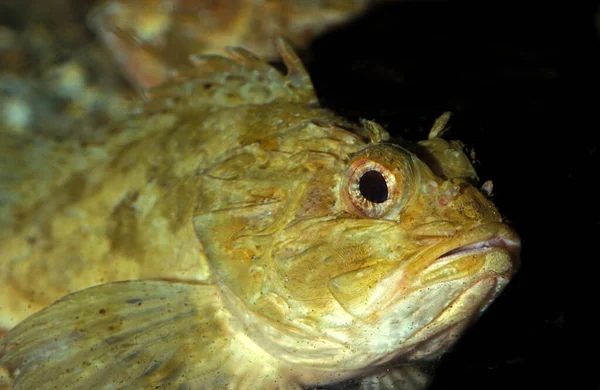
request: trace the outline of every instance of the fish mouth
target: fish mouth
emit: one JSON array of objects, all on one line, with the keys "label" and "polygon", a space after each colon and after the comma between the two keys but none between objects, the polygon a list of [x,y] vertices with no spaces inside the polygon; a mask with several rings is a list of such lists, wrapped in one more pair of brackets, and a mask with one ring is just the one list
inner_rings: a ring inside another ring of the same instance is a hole
[{"label": "fish mouth", "polygon": [[[380,325],[386,332],[386,337],[396,338],[403,347],[393,353],[382,358],[379,363],[390,360],[400,355],[404,358],[435,358],[457,340],[466,327],[490,305],[506,286],[519,266],[520,241],[518,235],[507,224],[497,223],[489,223],[464,231],[446,241],[433,246],[416,258],[414,262],[399,272],[398,285],[395,294],[383,310],[378,311],[386,314]],[[387,318],[403,319],[395,322]],[[410,324],[405,326],[396,324]]]},{"label": "fish mouth", "polygon": [[502,223],[490,223],[475,227],[431,248],[421,255],[416,263],[417,272],[425,279],[438,279],[444,276],[450,277],[466,273],[474,272],[483,266],[489,275],[504,276],[508,278],[517,270],[520,264],[519,254],[521,246],[519,237],[514,230]]},{"label": "fish mouth", "polygon": [[507,250],[511,252],[515,252],[518,247],[515,243],[504,238],[498,237],[493,237],[493,238],[461,246],[457,248],[451,250],[445,253],[438,257],[438,261],[445,258],[456,257],[462,255],[466,255],[478,253],[483,252],[491,248],[501,248]]},{"label": "fish mouth", "polygon": [[377,360],[376,364],[383,364],[396,358],[418,360],[436,358],[457,340],[468,325],[481,315],[502,291],[515,273],[519,263],[520,241],[518,235],[506,224],[494,222],[463,230],[454,236],[436,244],[414,257],[412,261],[392,271],[387,285],[395,285],[389,291],[390,295],[383,294],[371,306],[380,337],[370,336],[378,349],[380,343],[386,347],[393,344],[393,351]]}]

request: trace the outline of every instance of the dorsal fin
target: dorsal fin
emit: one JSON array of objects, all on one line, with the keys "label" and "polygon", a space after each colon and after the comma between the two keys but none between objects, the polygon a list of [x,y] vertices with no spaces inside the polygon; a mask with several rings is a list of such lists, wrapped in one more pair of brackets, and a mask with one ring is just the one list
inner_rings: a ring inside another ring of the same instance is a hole
[{"label": "dorsal fin", "polygon": [[196,107],[206,105],[228,107],[246,104],[266,104],[276,102],[299,103],[318,107],[318,101],[310,78],[304,66],[289,44],[280,38],[276,43],[282,59],[287,68],[287,73],[283,74],[274,67],[242,48],[227,48],[228,56],[202,54],[190,58],[194,67],[173,73],[168,81],[157,87],[142,92],[147,101],[139,109],[143,112],[172,107],[177,104]]}]

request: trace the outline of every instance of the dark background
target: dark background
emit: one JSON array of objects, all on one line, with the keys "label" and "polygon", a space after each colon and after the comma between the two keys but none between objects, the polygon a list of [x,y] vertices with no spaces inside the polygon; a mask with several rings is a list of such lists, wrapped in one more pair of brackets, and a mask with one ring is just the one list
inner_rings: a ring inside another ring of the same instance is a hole
[{"label": "dark background", "polygon": [[394,135],[413,140],[425,139],[433,120],[444,111],[452,111],[451,130],[445,137],[459,139],[476,152],[481,180],[494,180],[494,202],[521,234],[523,247],[521,269],[503,294],[451,352],[443,357],[432,389],[600,389],[597,342],[599,325],[595,318],[600,307],[594,281],[600,235],[599,179],[600,157],[598,106],[600,57],[595,5],[575,12],[549,3],[539,7],[503,6],[486,2],[487,6],[459,5],[455,2],[415,1],[381,5],[357,20],[318,39],[304,55],[322,104],[352,118],[376,119]]}]

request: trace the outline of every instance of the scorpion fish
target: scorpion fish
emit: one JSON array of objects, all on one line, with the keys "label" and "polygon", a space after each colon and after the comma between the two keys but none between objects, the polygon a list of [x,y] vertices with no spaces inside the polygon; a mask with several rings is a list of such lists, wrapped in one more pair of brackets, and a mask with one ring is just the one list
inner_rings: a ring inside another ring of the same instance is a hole
[{"label": "scorpion fish", "polygon": [[426,365],[440,357],[503,290],[519,266],[520,239],[477,184],[477,174],[458,142],[442,139],[447,115],[434,124],[428,139],[415,143],[392,138],[381,125],[371,121],[351,122],[319,106],[309,75],[292,49],[283,39],[276,42],[287,72],[282,72],[242,48],[228,48],[228,55],[199,55],[193,58],[194,66],[148,92],[128,119],[99,132],[96,138],[49,139],[29,134],[0,134],[0,281],[0,380],[13,389],[305,389],[353,380],[364,388],[423,389],[430,380]]},{"label": "scorpion fish", "polygon": [[127,78],[137,89],[143,90],[159,85],[168,79],[171,71],[185,67],[189,64],[188,57],[190,53],[203,53],[220,54],[226,46],[244,47],[262,58],[273,58],[277,56],[272,40],[282,36],[296,48],[305,47],[317,35],[342,23],[363,12],[369,6],[382,0],[228,0],[222,1],[190,0],[107,0],[95,6],[89,16],[89,24],[113,55]]}]

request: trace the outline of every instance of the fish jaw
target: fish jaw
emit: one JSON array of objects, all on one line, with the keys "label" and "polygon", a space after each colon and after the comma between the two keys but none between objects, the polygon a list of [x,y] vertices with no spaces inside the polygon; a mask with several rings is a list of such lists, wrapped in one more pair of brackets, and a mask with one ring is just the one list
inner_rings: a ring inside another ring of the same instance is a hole
[{"label": "fish jaw", "polygon": [[407,262],[406,266],[402,270],[395,295],[400,297],[412,289],[431,288],[438,284],[455,280],[464,281],[472,279],[499,278],[510,280],[519,267],[520,262],[519,258],[521,245],[519,237],[507,224],[496,222],[491,222],[474,227],[431,247]]},{"label": "fish jaw", "polygon": [[371,354],[381,356],[369,364],[382,364],[394,359],[407,361],[435,359],[456,342],[468,325],[478,318],[503,290],[519,267],[520,240],[517,234],[503,223],[490,223],[473,228],[435,246],[394,269],[387,278],[378,284],[367,305],[363,300],[361,307],[366,311],[351,313],[362,320],[356,326],[354,336],[365,341],[363,348]]},{"label": "fish jaw", "polygon": [[[503,290],[518,267],[520,243],[517,234],[503,223],[490,223],[473,228],[435,246],[411,259],[395,262],[385,261],[355,270],[363,273],[362,278],[369,278],[368,272],[378,273],[377,279],[387,270],[387,276],[372,286],[375,291],[368,299],[357,302],[357,306],[371,310],[362,313],[349,310],[339,298],[337,306],[329,306],[327,315],[320,316],[316,323],[308,322],[300,315],[276,318],[253,310],[225,286],[220,286],[226,305],[253,341],[272,356],[278,356],[283,370],[300,383],[307,385],[321,385],[367,373],[394,362],[406,363],[434,360],[453,345],[467,328]],[[299,303],[288,299],[284,306],[277,305],[283,312],[294,313]]]}]

